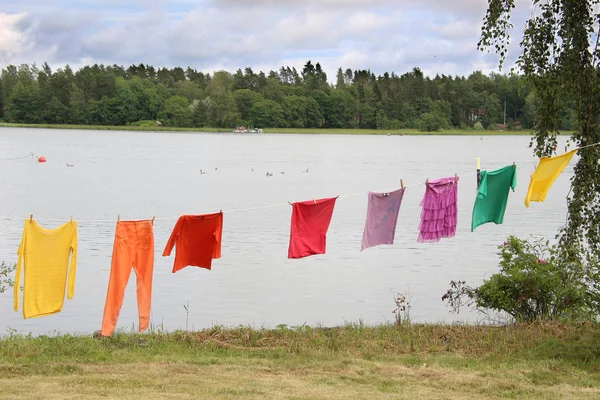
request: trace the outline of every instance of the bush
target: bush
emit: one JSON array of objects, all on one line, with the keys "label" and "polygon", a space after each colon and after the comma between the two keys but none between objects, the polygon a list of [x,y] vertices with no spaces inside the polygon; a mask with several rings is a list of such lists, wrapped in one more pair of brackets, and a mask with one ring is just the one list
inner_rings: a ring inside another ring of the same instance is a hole
[{"label": "bush", "polygon": [[458,128],[461,130],[469,131],[474,129],[473,128],[467,124],[461,121]]},{"label": "bush", "polygon": [[400,123],[399,121],[395,119],[391,119],[391,120],[386,117],[382,115],[378,115],[376,120],[377,128],[377,129],[388,130],[396,130],[401,129],[400,127]]},{"label": "bush", "polygon": [[6,265],[3,260],[0,264],[0,293],[4,293],[7,289],[14,286],[14,283],[9,276],[16,268],[16,264],[10,265]]},{"label": "bush", "polygon": [[464,281],[451,281],[451,287],[442,298],[456,313],[464,305],[473,305],[479,310],[485,313],[492,311],[508,313],[516,322],[530,322],[538,320],[593,319],[595,313],[590,300],[592,296],[587,283],[584,265],[581,261],[569,259],[558,251],[557,247],[541,240],[528,241],[511,236],[499,248],[500,272],[493,275],[480,286],[476,288],[468,287]]},{"label": "bush", "polygon": [[438,131],[442,129],[446,129],[449,127],[449,123],[448,118],[441,114],[437,112],[428,112],[422,114],[419,119],[418,122],[419,129],[422,131],[431,132]]},{"label": "bush", "polygon": [[484,128],[482,124],[480,124],[482,123],[478,121],[474,124],[473,129],[478,130],[484,130]]}]

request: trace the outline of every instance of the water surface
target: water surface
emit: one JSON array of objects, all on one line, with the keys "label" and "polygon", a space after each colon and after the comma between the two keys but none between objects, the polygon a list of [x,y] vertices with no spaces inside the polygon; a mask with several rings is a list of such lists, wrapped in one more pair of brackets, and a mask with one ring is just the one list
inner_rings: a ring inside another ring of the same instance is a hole
[{"label": "water surface", "polygon": [[[412,320],[430,322],[480,319],[476,314],[452,315],[440,299],[452,279],[460,279],[474,285],[497,271],[497,247],[509,235],[552,237],[565,220],[567,194],[575,158],[551,190],[546,201],[526,209],[523,202],[535,163],[526,136],[409,136],[212,134],[24,129],[0,128],[0,260],[15,262],[25,218],[32,213],[44,227],[55,228],[72,217],[79,221],[79,247],[75,298],[66,300],[61,314],[24,320],[21,312],[13,312],[12,290],[0,296],[0,334],[10,328],[21,332],[44,333],[61,332],[88,333],[100,328],[109,275],[116,219],[146,219],[154,217],[156,254],[151,323],[169,330],[187,327],[198,329],[217,324],[275,327],[279,324],[335,325],[362,320],[370,325],[393,320],[394,293],[411,294]],[[213,262],[213,271],[191,267],[172,274],[173,257],[160,256],[178,215],[225,211],[222,258]],[[327,254],[296,260],[286,259],[291,211],[288,201],[299,201],[339,195],[327,240]],[[416,243],[424,180],[456,175],[462,176],[459,185],[459,220],[457,237],[437,243]],[[504,225],[485,224],[471,234],[470,223],[476,187],[475,158],[480,156],[483,169],[494,169],[518,162],[518,187],[509,199]],[[399,217],[395,245],[378,247],[359,252],[367,205],[367,191],[397,188],[402,178],[407,186]],[[129,330],[138,325],[134,278],[132,273],[117,327]],[[48,163],[39,164],[30,158],[8,161],[32,152],[47,157]]]}]

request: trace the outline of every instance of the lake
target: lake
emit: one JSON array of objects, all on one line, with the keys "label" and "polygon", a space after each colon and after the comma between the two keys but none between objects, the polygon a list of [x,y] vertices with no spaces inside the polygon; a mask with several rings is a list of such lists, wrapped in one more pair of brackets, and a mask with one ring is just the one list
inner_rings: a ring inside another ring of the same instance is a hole
[{"label": "lake", "polygon": [[[301,324],[331,326],[361,320],[370,325],[393,321],[394,294],[410,294],[412,320],[420,322],[476,322],[483,318],[475,313],[451,314],[441,298],[454,278],[476,286],[498,270],[497,246],[509,235],[553,237],[565,221],[569,182],[575,158],[551,189],[546,201],[524,207],[524,199],[536,162],[525,136],[417,136],[216,134],[59,130],[0,128],[0,259],[14,264],[25,220],[31,213],[45,228],[55,228],[72,218],[79,221],[79,247],[75,295],[58,314],[24,320],[21,310],[13,312],[13,289],[0,295],[0,335],[10,329],[25,333],[90,333],[100,328],[109,276],[117,215],[122,219],[149,219],[155,216],[155,262],[151,325],[169,330],[185,328],[199,329],[216,325],[266,327]],[[213,261],[212,271],[191,266],[172,274],[174,255],[162,258],[162,251],[179,215],[212,213],[224,210],[222,258]],[[459,174],[459,219],[457,237],[423,245],[416,242],[425,178],[434,179]],[[287,260],[292,202],[339,195],[327,239],[327,254],[296,260]],[[518,162],[518,187],[510,196],[504,225],[487,224],[470,233],[471,214],[476,192],[475,159],[480,156],[482,169],[491,170]],[[400,212],[394,245],[360,250],[367,206],[367,192],[399,187],[401,178],[407,187]],[[134,272],[131,276],[117,327],[128,331],[138,325]],[[11,161],[31,153],[48,158],[42,165],[30,157]]]}]

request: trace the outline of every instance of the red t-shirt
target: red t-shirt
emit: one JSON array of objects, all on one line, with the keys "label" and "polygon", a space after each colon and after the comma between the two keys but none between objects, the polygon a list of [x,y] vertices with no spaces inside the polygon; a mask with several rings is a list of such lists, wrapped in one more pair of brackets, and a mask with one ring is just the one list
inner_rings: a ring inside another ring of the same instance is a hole
[{"label": "red t-shirt", "polygon": [[221,247],[223,216],[222,212],[214,214],[198,215],[184,215],[179,218],[164,249],[163,256],[169,256],[174,246],[177,246],[173,270],[173,273],[187,266],[195,266],[211,270],[212,259],[217,259],[221,257]]},{"label": "red t-shirt", "polygon": [[319,254],[325,254],[326,248],[326,235],[332,216],[335,204],[336,198],[323,199],[293,203],[290,239],[288,253],[288,258],[301,258],[312,255]]}]

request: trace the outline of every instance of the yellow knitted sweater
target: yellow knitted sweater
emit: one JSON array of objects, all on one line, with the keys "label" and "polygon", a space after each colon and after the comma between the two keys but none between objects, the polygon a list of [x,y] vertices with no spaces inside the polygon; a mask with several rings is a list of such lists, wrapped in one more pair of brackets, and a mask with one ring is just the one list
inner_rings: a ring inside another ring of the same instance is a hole
[{"label": "yellow knitted sweater", "polygon": [[[76,273],[77,243],[77,221],[68,222],[56,229],[46,229],[40,226],[35,220],[30,219],[25,222],[25,226],[18,252],[18,258],[14,290],[14,310],[18,312],[21,273],[24,268],[23,301],[23,314],[25,319],[60,312],[64,302],[65,289],[68,275],[68,299],[73,298]],[[68,261],[71,255],[70,267]]]}]

